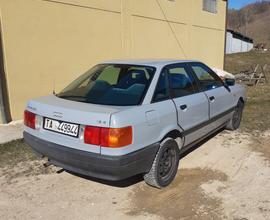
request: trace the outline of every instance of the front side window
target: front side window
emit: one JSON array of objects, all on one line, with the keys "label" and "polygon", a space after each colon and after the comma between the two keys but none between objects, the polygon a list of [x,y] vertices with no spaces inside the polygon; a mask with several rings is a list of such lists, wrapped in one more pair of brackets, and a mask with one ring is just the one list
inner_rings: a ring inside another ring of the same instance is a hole
[{"label": "front side window", "polygon": [[209,12],[213,13],[217,13],[217,0],[203,0],[203,10]]},{"label": "front side window", "polygon": [[204,91],[216,88],[222,86],[223,86],[223,84],[221,80],[211,69],[204,65],[200,63],[196,64],[191,64],[192,69],[199,81],[200,85],[202,91]]},{"label": "front side window", "polygon": [[155,72],[155,68],[153,67],[132,65],[120,64],[101,64],[96,66],[91,69],[74,81],[62,91],[57,95],[58,97],[75,101],[97,104],[108,105],[117,105],[121,106],[138,105],[140,104],[150,84],[152,79]]},{"label": "front side window", "polygon": [[172,94],[174,98],[185,96],[192,94],[195,92],[194,85],[195,87],[195,82],[194,78],[190,75],[188,73],[186,66],[182,65],[178,65],[176,66],[170,67],[167,69],[169,77],[170,85],[171,91],[172,89]]}]

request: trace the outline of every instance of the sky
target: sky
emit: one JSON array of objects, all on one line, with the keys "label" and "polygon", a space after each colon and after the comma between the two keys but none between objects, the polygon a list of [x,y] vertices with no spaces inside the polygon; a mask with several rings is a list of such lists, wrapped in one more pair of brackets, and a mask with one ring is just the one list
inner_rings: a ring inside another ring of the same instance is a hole
[{"label": "sky", "polygon": [[229,8],[232,8],[237,9],[241,8],[246,5],[254,2],[256,2],[259,0],[228,0],[229,2]]}]

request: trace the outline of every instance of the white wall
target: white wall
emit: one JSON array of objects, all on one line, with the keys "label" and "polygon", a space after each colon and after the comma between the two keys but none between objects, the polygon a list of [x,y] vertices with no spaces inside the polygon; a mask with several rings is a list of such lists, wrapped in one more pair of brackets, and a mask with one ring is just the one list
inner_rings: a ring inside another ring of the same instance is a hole
[{"label": "white wall", "polygon": [[233,38],[232,43],[232,53],[237,53],[242,52],[242,41],[236,38]]},{"label": "white wall", "polygon": [[254,46],[254,44],[252,43],[248,43],[248,51],[252,50]]},{"label": "white wall", "polygon": [[226,52],[226,54],[239,53],[243,52],[247,52],[253,49],[253,43],[246,42],[246,41],[235,38],[234,38],[232,33],[231,32],[227,32]]},{"label": "white wall", "polygon": [[232,52],[232,43],[233,37],[232,33],[228,32],[227,31],[226,38],[226,54],[231,54]]}]

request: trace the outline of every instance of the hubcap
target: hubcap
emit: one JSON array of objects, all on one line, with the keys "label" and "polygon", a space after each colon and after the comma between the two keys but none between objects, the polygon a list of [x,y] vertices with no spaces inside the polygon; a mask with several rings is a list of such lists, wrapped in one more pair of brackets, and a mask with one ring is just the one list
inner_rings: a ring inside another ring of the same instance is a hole
[{"label": "hubcap", "polygon": [[158,176],[162,179],[164,180],[168,179],[173,171],[173,167],[176,159],[176,154],[174,150],[169,148],[165,148],[159,162]]}]

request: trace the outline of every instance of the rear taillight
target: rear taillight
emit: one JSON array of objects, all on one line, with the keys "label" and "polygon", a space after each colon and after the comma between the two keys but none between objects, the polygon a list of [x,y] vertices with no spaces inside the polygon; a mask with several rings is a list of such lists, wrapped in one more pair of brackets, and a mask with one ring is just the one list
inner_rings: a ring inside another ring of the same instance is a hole
[{"label": "rear taillight", "polygon": [[36,117],[37,116],[33,113],[26,110],[24,112],[24,125],[33,129],[35,129]]},{"label": "rear taillight", "polygon": [[132,142],[132,127],[130,126],[126,127],[120,128],[103,128],[102,127],[100,136],[101,140],[101,146],[106,147],[110,147],[114,148],[126,146],[131,144]]},{"label": "rear taillight", "polygon": [[88,144],[96,145],[100,145],[100,130],[102,130],[98,127],[89,126],[85,126],[84,131],[84,142]]},{"label": "rear taillight", "polygon": [[131,144],[132,142],[132,128],[131,126],[120,128],[105,128],[89,126],[85,126],[84,133],[84,142],[88,144],[99,145],[103,147],[107,147],[116,148],[123,147]]}]

